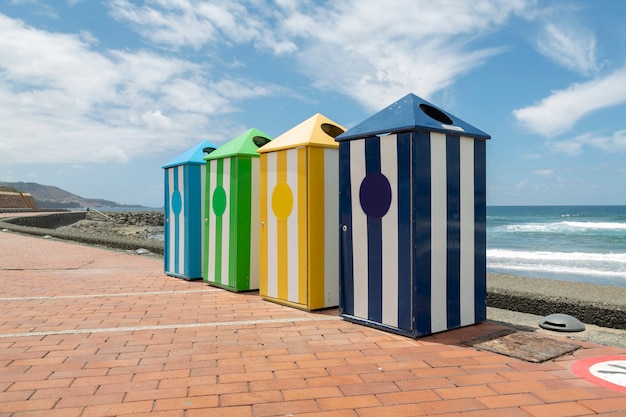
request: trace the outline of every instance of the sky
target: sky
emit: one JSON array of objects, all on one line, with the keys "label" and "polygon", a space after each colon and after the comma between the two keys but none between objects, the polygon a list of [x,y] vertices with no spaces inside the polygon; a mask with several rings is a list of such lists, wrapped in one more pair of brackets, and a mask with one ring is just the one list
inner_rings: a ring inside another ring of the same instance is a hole
[{"label": "sky", "polygon": [[25,181],[57,186],[84,197],[155,207],[164,206],[163,165],[205,139],[219,146],[253,127],[275,138],[318,112],[348,129],[411,92],[493,136],[487,144],[487,205],[626,205],[626,0],[541,0],[341,0],[239,0],[1,0],[0,9],[0,182]]}]

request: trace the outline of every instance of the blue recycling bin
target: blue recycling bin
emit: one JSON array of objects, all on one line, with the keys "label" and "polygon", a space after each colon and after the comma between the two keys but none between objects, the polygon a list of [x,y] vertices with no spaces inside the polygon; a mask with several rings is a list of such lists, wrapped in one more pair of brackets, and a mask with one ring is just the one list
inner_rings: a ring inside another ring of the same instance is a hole
[{"label": "blue recycling bin", "polygon": [[202,141],[164,165],[165,194],[164,253],[164,270],[167,275],[189,280],[202,279],[203,275],[202,267],[203,241],[203,212],[204,208],[206,167],[204,157],[209,152],[215,149],[215,145],[207,141]]},{"label": "blue recycling bin", "polygon": [[339,145],[340,269],[340,314],[344,319],[412,337],[418,337],[480,322],[486,320],[486,141],[489,135],[413,94],[409,94],[337,137]]}]

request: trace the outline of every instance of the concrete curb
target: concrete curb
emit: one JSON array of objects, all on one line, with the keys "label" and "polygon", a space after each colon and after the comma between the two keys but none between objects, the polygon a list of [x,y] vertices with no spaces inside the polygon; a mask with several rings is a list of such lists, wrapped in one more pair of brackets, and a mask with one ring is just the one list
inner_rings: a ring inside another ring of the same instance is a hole
[{"label": "concrete curb", "polygon": [[626,287],[608,286],[574,282],[522,277],[500,274],[488,274],[488,293],[487,302],[488,306],[497,308],[543,316],[558,313],[568,314],[575,317],[584,323],[615,329],[626,329]]}]

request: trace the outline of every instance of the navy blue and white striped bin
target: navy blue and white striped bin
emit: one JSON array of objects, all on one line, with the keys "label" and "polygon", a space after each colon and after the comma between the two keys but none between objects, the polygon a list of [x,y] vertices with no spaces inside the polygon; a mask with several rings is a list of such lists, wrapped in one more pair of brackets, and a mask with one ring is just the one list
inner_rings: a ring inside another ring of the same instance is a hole
[{"label": "navy blue and white striped bin", "polygon": [[203,275],[202,267],[203,263],[203,233],[204,227],[203,216],[205,196],[206,161],[203,159],[206,153],[216,149],[215,145],[207,141],[202,141],[163,166],[164,172],[165,201],[164,208],[165,212],[164,235],[164,272],[168,275],[184,279],[202,279]]},{"label": "navy blue and white striped bin", "polygon": [[340,233],[340,314],[344,319],[412,337],[422,336],[484,321],[486,317],[486,140],[490,138],[488,134],[445,112],[413,94],[409,94],[336,138],[339,143]]}]

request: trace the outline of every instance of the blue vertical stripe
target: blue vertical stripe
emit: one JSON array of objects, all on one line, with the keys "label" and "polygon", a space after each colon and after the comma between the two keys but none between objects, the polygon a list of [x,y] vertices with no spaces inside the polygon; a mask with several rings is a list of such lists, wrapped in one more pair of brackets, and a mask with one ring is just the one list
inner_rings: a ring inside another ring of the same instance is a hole
[{"label": "blue vertical stripe", "polygon": [[[179,267],[180,255],[180,240],[179,236],[180,224],[180,213],[175,215],[174,224],[174,230],[175,234],[174,241],[175,241],[174,248],[174,273],[180,273]],[[174,169],[174,180],[173,178],[174,186],[174,192],[178,191],[182,193],[178,188],[179,174],[179,165],[171,169]]]},{"label": "blue vertical stripe", "polygon": [[186,198],[185,209],[186,214],[184,219],[187,223],[185,229],[186,234],[185,239],[186,243],[184,248],[186,258],[187,276],[193,279],[202,277],[202,222],[200,190],[201,190],[201,165],[186,165],[185,198]]},{"label": "blue vertical stripe", "polygon": [[398,214],[398,315],[398,328],[408,331],[412,331],[412,288],[411,253],[411,229],[412,225],[411,216],[411,155],[410,150],[411,146],[411,134],[409,132],[397,134],[397,156],[398,182],[397,186]]},{"label": "blue vertical stripe", "polygon": [[486,141],[476,139],[474,142],[474,197],[475,229],[475,269],[474,273],[475,285],[475,291],[474,295],[475,303],[475,322],[481,322],[486,320],[486,212]]},{"label": "blue vertical stripe", "polygon": [[[368,253],[368,319],[378,322],[382,322],[382,223],[381,218],[376,218],[368,215],[367,219]],[[365,140],[366,176],[373,173],[381,173],[380,150],[380,137],[372,137]]]},{"label": "blue vertical stripe", "polygon": [[431,175],[430,144],[430,132],[416,131],[412,133],[412,150],[411,154],[412,164],[412,171],[411,176],[413,180],[412,190],[413,194],[413,239],[414,261],[413,267],[414,287],[414,326],[416,335],[425,335],[431,333],[431,227]]},{"label": "blue vertical stripe", "polygon": [[339,147],[339,196],[340,218],[340,277],[341,281],[340,290],[340,313],[350,315],[354,314],[354,290],[352,228],[352,209],[351,200],[352,192],[350,172],[351,159],[350,142],[340,142]]},{"label": "blue vertical stripe", "polygon": [[446,267],[447,275],[446,280],[447,324],[447,328],[452,328],[459,327],[461,323],[460,300],[460,210],[461,201],[460,200],[460,137],[447,134],[446,140],[447,212],[447,260]]}]

